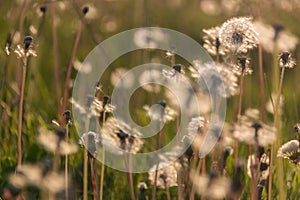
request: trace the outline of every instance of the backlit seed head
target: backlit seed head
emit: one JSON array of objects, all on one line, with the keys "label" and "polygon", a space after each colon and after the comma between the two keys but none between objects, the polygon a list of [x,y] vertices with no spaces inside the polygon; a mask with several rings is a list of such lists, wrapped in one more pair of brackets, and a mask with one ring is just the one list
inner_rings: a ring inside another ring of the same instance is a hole
[{"label": "backlit seed head", "polygon": [[278,37],[280,32],[284,30],[284,26],[280,24],[273,24],[274,32],[274,36],[273,40],[276,41],[277,41]]},{"label": "backlit seed head", "polygon": [[40,6],[40,10],[42,13],[46,13],[47,9],[47,6],[46,5],[42,5]]},{"label": "backlit seed head", "polygon": [[89,9],[89,7],[88,6],[84,6],[82,9],[82,13],[85,15],[88,13]]},{"label": "backlit seed head", "polygon": [[66,123],[69,123],[71,119],[71,111],[70,110],[66,110],[63,114],[63,115],[65,118]]},{"label": "backlit seed head", "polygon": [[25,51],[27,51],[32,42],[33,38],[30,36],[25,36],[24,38],[24,42],[25,48],[24,46]]},{"label": "backlit seed head", "polygon": [[173,67],[174,70],[180,73],[182,68],[182,65],[180,64],[175,64]]}]

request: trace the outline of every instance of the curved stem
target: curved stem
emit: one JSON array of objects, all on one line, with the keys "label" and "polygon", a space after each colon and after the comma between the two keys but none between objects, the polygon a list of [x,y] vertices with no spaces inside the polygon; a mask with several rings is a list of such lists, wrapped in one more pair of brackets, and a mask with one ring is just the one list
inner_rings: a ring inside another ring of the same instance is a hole
[{"label": "curved stem", "polygon": [[63,103],[60,110],[61,114],[62,114],[63,111],[66,110],[68,96],[69,84],[71,76],[72,69],[73,63],[78,47],[82,31],[83,27],[83,24],[84,23],[80,22],[79,28],[77,33],[73,48],[71,56],[67,70],[67,73],[64,87],[63,102]]}]

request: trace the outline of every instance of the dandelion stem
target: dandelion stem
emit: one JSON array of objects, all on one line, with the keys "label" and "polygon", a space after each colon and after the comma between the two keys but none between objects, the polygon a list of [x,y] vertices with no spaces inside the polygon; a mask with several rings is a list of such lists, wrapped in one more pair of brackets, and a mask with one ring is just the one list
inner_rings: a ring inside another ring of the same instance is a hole
[{"label": "dandelion stem", "polygon": [[[61,91],[59,75],[59,53],[57,36],[56,23],[55,15],[54,14],[54,9],[53,5],[51,11],[52,15],[52,33],[53,49],[52,47],[53,53],[53,62],[54,76],[56,92],[57,102],[59,106],[60,103],[61,95]],[[59,113],[63,112],[59,110]]]},{"label": "dandelion stem", "polygon": [[260,94],[261,110],[261,120],[264,125],[265,121],[265,95],[264,86],[263,69],[263,60],[262,51],[262,47],[263,46],[259,45],[258,49],[259,53],[258,51],[259,70],[259,74],[260,86]]},{"label": "dandelion stem", "polygon": [[[65,199],[68,200],[69,198],[69,193],[68,189],[69,191],[68,181],[69,177],[68,179],[68,152],[66,152],[65,159]],[[66,144],[68,144],[69,138],[69,123],[67,123],[66,126],[66,136],[65,141],[66,139]]]},{"label": "dandelion stem", "polygon": [[17,163],[18,167],[20,167],[22,163],[22,133],[23,111],[24,95],[26,79],[27,65],[27,57],[25,56],[23,60],[23,73],[21,89],[20,100],[19,105],[19,109],[18,126],[18,156]]},{"label": "dandelion stem", "polygon": [[[195,187],[195,183],[193,182],[191,190],[189,197],[189,200],[194,200]],[[202,162],[202,159],[199,159],[198,164],[196,170],[196,174],[194,175],[196,175],[200,174],[200,170]]]},{"label": "dandelion stem", "polygon": [[129,156],[129,171],[128,173],[130,186],[130,190],[131,200],[135,200],[134,188],[133,184],[132,169],[132,154],[130,151]]},{"label": "dandelion stem", "polygon": [[[155,173],[153,186],[152,191],[152,200],[155,200],[156,199],[157,179],[158,172],[159,162],[157,162]],[[157,143],[158,145],[158,149],[160,149],[162,136],[163,134],[162,127],[162,123],[160,126],[160,130],[158,139]]]},{"label": "dandelion stem", "polygon": [[[104,181],[105,167],[104,162],[105,164],[105,152],[104,145],[102,145],[102,156],[101,171],[100,189],[99,193],[100,197],[100,200],[104,199],[103,198],[103,189]],[[103,111],[103,124],[105,123],[106,113],[107,112]]]},{"label": "dandelion stem", "polygon": [[[88,200],[88,148],[87,150],[89,142],[88,140],[88,136],[87,138],[86,145],[84,149],[84,164],[83,168],[84,166],[83,173],[83,200]],[[85,126],[86,134],[88,134],[89,130],[90,121],[89,117],[87,117]]]},{"label": "dandelion stem", "polygon": [[75,57],[78,47],[81,35],[83,27],[83,23],[81,21],[79,27],[79,28],[77,32],[76,38],[74,44],[71,56],[67,70],[67,73],[65,82],[63,98],[63,102],[62,106],[60,110],[62,113],[65,109],[66,110],[68,96],[69,84],[71,76],[73,62],[75,58]]},{"label": "dandelion stem", "polygon": [[[240,121],[242,106],[243,87],[244,81],[244,72],[243,70],[240,78],[240,89],[239,96],[238,109],[237,120],[237,124],[240,125]],[[237,140],[235,143],[235,155],[234,159],[235,171],[236,172],[238,164],[238,150],[239,144]]]},{"label": "dandelion stem", "polygon": [[95,175],[94,164],[94,160],[92,157],[90,160],[91,175],[93,190],[93,199],[96,200],[97,200],[97,193],[96,182]]}]

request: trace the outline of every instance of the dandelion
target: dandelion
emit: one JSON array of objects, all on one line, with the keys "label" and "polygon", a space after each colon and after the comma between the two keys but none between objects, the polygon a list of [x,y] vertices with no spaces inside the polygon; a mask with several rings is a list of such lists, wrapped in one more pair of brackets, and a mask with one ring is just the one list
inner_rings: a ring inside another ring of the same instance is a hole
[{"label": "dandelion", "polygon": [[298,123],[294,125],[294,129],[298,134],[300,131],[300,123]]},{"label": "dandelion", "polygon": [[163,76],[169,79],[176,79],[174,80],[178,81],[180,77],[180,74],[185,74],[184,70],[181,68],[183,68],[181,64],[175,64],[172,68],[171,70],[163,69],[163,73],[162,71]]},{"label": "dandelion", "polygon": [[79,141],[79,145],[84,146],[88,151],[89,156],[92,158],[96,159],[97,157],[97,148],[99,141],[99,135],[94,132],[90,131],[88,133],[84,133],[80,138]]},{"label": "dandelion", "polygon": [[200,195],[202,195],[208,198],[215,199],[221,199],[225,198],[228,193],[229,193],[230,189],[231,182],[229,178],[222,177],[217,175],[215,171],[211,171],[209,176],[203,175],[196,175],[193,171],[190,175],[191,180],[192,180],[196,187],[196,189]]},{"label": "dandelion", "polygon": [[161,101],[159,102],[151,107],[151,108],[147,105],[143,106],[144,110],[148,113],[147,114],[151,119],[165,122],[167,121],[171,121],[175,119],[175,118],[178,114],[177,112],[168,106],[167,105],[165,101]]},{"label": "dandelion", "polygon": [[229,146],[228,146],[224,148],[223,153],[223,157],[222,168],[225,169],[226,167],[227,160],[229,156],[233,154],[233,148]]},{"label": "dandelion", "polygon": [[273,54],[275,46],[280,51],[291,51],[295,50],[298,41],[297,37],[286,31],[285,31],[283,26],[278,24],[274,24],[273,26],[268,25],[258,21],[254,22],[254,29],[258,32],[259,36],[259,42],[266,51]]},{"label": "dandelion", "polygon": [[138,152],[142,147],[144,142],[139,138],[143,135],[135,129],[131,127],[124,122],[120,120],[113,118],[109,118],[104,124],[102,131],[103,135],[108,138],[109,142],[115,147],[117,147],[118,151],[122,150],[123,151],[134,153]]},{"label": "dandelion", "polygon": [[[159,167],[160,165],[162,168],[157,171],[157,186],[163,189],[165,189],[171,187],[177,186],[177,172],[175,167],[173,166],[175,165],[170,165],[167,163],[162,163],[159,163]],[[155,171],[157,167],[156,165],[151,168],[149,174],[148,172],[148,177],[152,184],[154,184],[155,178]]]},{"label": "dandelion", "polygon": [[25,36],[24,39],[23,46],[19,45],[17,45],[17,47],[14,51],[17,56],[18,59],[22,59],[24,64],[26,64],[27,60],[28,57],[31,56],[35,57],[37,56],[36,52],[32,49],[32,42],[33,38],[30,36]]},{"label": "dandelion", "polygon": [[289,68],[293,68],[296,64],[294,60],[289,52],[282,52],[279,56],[279,63],[280,67]]},{"label": "dandelion", "polygon": [[226,48],[230,49],[233,53],[247,53],[248,50],[252,49],[258,45],[258,35],[256,31],[254,29],[252,22],[252,18],[248,17],[241,17],[239,18],[233,18],[225,22],[221,27],[219,31],[219,37],[221,44],[223,44]]},{"label": "dandelion", "polygon": [[146,200],[149,198],[145,196],[147,195],[145,194],[147,189],[147,184],[144,182],[140,182],[137,187],[138,187],[138,188],[140,192],[139,196],[139,200]]},{"label": "dandelion", "polygon": [[300,166],[300,156],[299,141],[297,140],[292,140],[284,144],[279,148],[277,153],[277,157],[281,157],[289,159],[291,163],[295,164]]},{"label": "dandelion", "polygon": [[56,153],[58,148],[58,150],[60,155],[71,154],[76,153],[78,148],[76,144],[73,144],[67,143],[63,140],[62,140],[64,137],[64,135],[62,131],[57,131],[58,133],[56,134],[52,131],[46,129],[42,127],[39,128],[38,142],[48,151],[54,153]]},{"label": "dandelion", "polygon": [[214,28],[207,29],[203,29],[203,31],[205,34],[203,37],[204,42],[203,46],[210,54],[218,56],[219,55],[226,55],[226,52],[227,54],[229,50],[224,46],[222,45],[220,41],[219,36],[220,27],[212,27]]},{"label": "dandelion", "polygon": [[219,63],[215,63],[209,62],[202,64],[201,64],[199,60],[195,60],[197,61],[194,61],[194,66],[197,70],[199,74],[199,78],[200,77],[198,81],[200,85],[202,90],[205,92],[212,92],[223,97],[229,97],[238,94],[238,86],[237,82],[238,80],[236,76],[233,72],[233,71],[228,68],[225,66]]},{"label": "dandelion", "polygon": [[137,30],[134,35],[133,41],[136,46],[140,48],[156,48],[160,46],[165,40],[166,42],[166,37],[164,33],[161,30],[157,29],[141,28]]},{"label": "dandelion", "polygon": [[251,75],[253,71],[250,66],[250,59],[246,57],[240,56],[242,57],[238,57],[237,60],[238,61],[237,64],[233,65],[233,69],[236,74],[240,76],[242,74],[247,75]]},{"label": "dandelion", "polygon": [[141,75],[139,79],[140,84],[147,82],[149,83],[145,85],[143,84],[142,87],[142,88],[146,90],[146,91],[158,93],[161,89],[161,88],[158,84],[154,84],[158,81],[156,80],[160,80],[161,76],[161,72],[153,69],[154,70],[145,70]]},{"label": "dandelion", "polygon": [[256,115],[256,110],[248,110],[245,115],[241,116],[240,123],[235,125],[234,132],[233,134],[236,139],[249,145],[254,145],[265,146],[271,144],[275,141],[276,137],[275,136],[276,130],[274,127],[263,124],[256,122],[257,114]]}]

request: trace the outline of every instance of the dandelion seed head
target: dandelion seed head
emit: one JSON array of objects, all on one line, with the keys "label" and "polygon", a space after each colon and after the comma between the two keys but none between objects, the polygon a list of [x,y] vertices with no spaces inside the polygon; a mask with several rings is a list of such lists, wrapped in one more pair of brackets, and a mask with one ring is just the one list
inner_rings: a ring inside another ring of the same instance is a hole
[{"label": "dandelion seed head", "polygon": [[219,6],[216,1],[212,0],[202,0],[204,1],[200,1],[200,7],[202,11],[206,14],[211,16],[215,16],[219,14],[220,14],[221,10]]},{"label": "dandelion seed head", "polygon": [[111,145],[112,147],[113,145],[118,154],[119,153],[124,151],[133,153],[137,153],[142,147],[144,143],[145,142],[141,139],[142,135],[142,134],[133,127],[132,127],[121,120],[113,118],[109,118],[104,124],[102,130],[103,135],[105,135],[105,136]]},{"label": "dandelion seed head", "polygon": [[233,70],[239,77],[242,74],[247,75],[251,75],[253,71],[250,66],[250,59],[246,57],[245,57],[242,56],[237,58],[237,64],[234,64],[233,66]]},{"label": "dandelion seed head", "polygon": [[195,185],[196,190],[199,194],[212,199],[224,199],[230,190],[231,180],[225,177],[220,177],[216,174],[211,172],[209,176],[200,175],[200,176],[195,174],[195,172],[191,172],[190,175],[192,181]]},{"label": "dandelion seed head", "polygon": [[200,85],[203,92],[213,92],[225,98],[238,94],[238,79],[236,75],[227,67],[221,64],[217,63],[208,62],[208,63],[201,64],[200,61],[194,61],[194,66],[197,70],[199,74],[199,78],[200,77],[198,81]]},{"label": "dandelion seed head", "polygon": [[145,85],[142,85],[142,88],[146,90],[146,91],[158,93],[161,89],[159,85],[154,83],[158,82],[156,81],[161,79],[161,72],[157,70],[145,70],[141,75],[139,79],[140,84],[141,83],[148,82],[152,82],[153,84],[150,83]]},{"label": "dandelion seed head", "polygon": [[[160,166],[162,166],[162,168],[158,167],[160,168],[157,172],[157,187],[164,189],[168,186],[169,187],[177,186],[177,172],[175,167],[173,166],[175,165],[170,165],[167,163],[159,163]],[[150,170],[150,172],[148,172],[148,177],[152,184],[154,183],[155,179],[155,170],[157,166],[155,164]]]},{"label": "dandelion seed head", "polygon": [[294,130],[299,133],[300,131],[300,123],[296,123],[298,124],[294,125]]},{"label": "dandelion seed head", "polygon": [[42,13],[46,13],[47,9],[47,6],[45,5],[41,5],[39,8]]},{"label": "dandelion seed head", "polygon": [[147,184],[144,182],[140,182],[137,187],[138,187],[139,190],[147,190]]},{"label": "dandelion seed head", "polygon": [[295,164],[296,165],[300,166],[300,154],[299,141],[297,140],[291,140],[283,145],[279,148],[277,153],[277,157],[281,157],[289,159],[291,163]]},{"label": "dandelion seed head", "polygon": [[282,67],[289,68],[293,68],[296,64],[294,60],[289,52],[282,52],[279,56],[279,66]]},{"label": "dandelion seed head", "polygon": [[295,50],[296,46],[298,43],[298,38],[287,31],[282,26],[278,24],[273,25],[273,27],[271,26],[255,20],[254,25],[255,30],[259,33],[259,42],[263,48],[265,50],[270,53],[274,52],[275,45],[278,51],[291,51]]},{"label": "dandelion seed head", "polygon": [[212,55],[217,55],[217,54],[221,55],[225,55],[228,53],[229,49],[228,49],[220,42],[219,35],[220,27],[212,27],[214,28],[207,29],[203,29],[203,31],[205,34],[203,37],[204,42],[203,47]]},{"label": "dandelion seed head", "polygon": [[76,153],[78,149],[77,145],[75,144],[66,143],[65,141],[60,138],[57,134],[52,131],[46,129],[42,127],[40,127],[39,130],[38,141],[44,149],[52,153],[54,153],[58,150],[61,155],[70,154]]},{"label": "dandelion seed head", "polygon": [[276,131],[275,127],[266,125],[267,124],[261,124],[257,122],[258,118],[258,113],[257,109],[252,109],[248,110],[248,108],[245,112],[245,115],[242,115],[240,119],[240,124],[235,124],[234,129],[233,136],[238,140],[246,143],[249,145],[256,145],[265,146],[271,144],[275,141],[276,137]]},{"label": "dandelion seed head", "polygon": [[221,44],[222,44],[229,49],[234,53],[247,53],[248,50],[252,49],[258,45],[258,35],[256,31],[254,30],[252,22],[252,18],[248,17],[242,17],[238,18],[233,18],[225,22],[221,27],[219,31],[219,37]]},{"label": "dandelion seed head", "polygon": [[82,9],[82,12],[85,16],[89,11],[89,7],[88,6],[84,6]]}]

